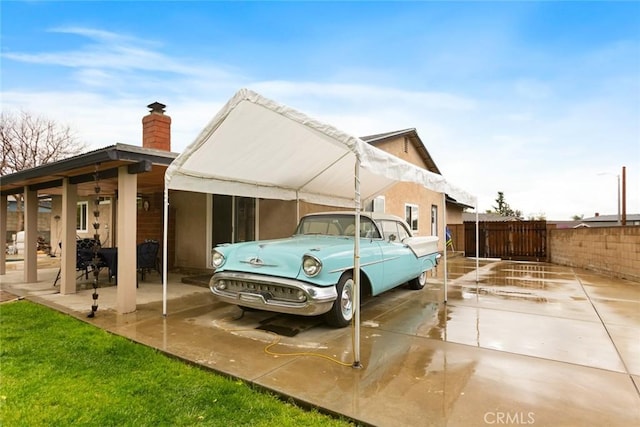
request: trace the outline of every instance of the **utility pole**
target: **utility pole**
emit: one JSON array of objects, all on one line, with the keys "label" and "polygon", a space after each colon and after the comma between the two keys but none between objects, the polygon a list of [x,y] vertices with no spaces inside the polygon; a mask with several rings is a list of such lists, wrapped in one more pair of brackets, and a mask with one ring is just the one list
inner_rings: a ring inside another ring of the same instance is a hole
[{"label": "utility pole", "polygon": [[[619,226],[623,225],[622,221],[621,208],[621,176],[622,175],[618,174],[617,175],[612,173],[602,172],[603,173],[598,173],[598,175],[611,175],[616,176],[617,180],[617,225]],[[623,168],[623,174],[624,172],[624,166]]]},{"label": "utility pole", "polygon": [[624,226],[626,225],[626,166],[622,166],[622,206],[621,225]]}]

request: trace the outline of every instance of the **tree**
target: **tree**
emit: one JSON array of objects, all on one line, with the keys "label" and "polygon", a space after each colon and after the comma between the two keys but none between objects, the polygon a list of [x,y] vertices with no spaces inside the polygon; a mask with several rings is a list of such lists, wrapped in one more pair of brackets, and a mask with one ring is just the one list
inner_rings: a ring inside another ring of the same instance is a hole
[{"label": "tree", "polygon": [[529,214],[528,219],[528,220],[533,221],[545,221],[546,219],[546,215],[544,212],[540,212],[536,214]]},{"label": "tree", "polygon": [[[86,144],[79,141],[68,126],[61,125],[53,120],[24,111],[17,113],[9,111],[3,111],[0,115],[0,140],[2,144],[2,157],[0,167],[0,175],[5,175],[53,162],[79,154],[86,149]],[[23,226],[22,206],[23,196],[19,193],[16,197],[18,216],[18,230],[22,230]]]},{"label": "tree", "polygon": [[493,206],[493,213],[497,213],[503,216],[522,218],[522,212],[519,210],[513,210],[505,200],[504,193],[499,190],[496,202],[497,206]]},{"label": "tree", "polygon": [[2,143],[2,162],[0,168],[0,174],[5,175],[56,161],[79,154],[86,149],[86,145],[78,140],[71,130],[69,126],[64,126],[42,116],[36,116],[24,111],[17,113],[3,111],[0,116],[0,139]]},{"label": "tree", "polygon": [[577,214],[572,216],[572,220],[577,221],[579,221],[583,219],[584,218],[584,214],[577,215]]}]

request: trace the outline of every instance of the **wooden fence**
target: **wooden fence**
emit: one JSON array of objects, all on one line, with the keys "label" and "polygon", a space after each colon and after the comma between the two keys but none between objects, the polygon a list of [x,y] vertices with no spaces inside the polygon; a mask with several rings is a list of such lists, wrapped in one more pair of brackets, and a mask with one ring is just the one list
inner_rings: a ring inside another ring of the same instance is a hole
[{"label": "wooden fence", "polygon": [[[478,223],[479,237],[479,257],[534,261],[546,261],[548,256],[547,249],[547,230],[546,221],[509,221],[505,222],[482,222]],[[475,238],[475,222],[464,222],[464,248],[466,256],[476,257],[476,245]]]}]

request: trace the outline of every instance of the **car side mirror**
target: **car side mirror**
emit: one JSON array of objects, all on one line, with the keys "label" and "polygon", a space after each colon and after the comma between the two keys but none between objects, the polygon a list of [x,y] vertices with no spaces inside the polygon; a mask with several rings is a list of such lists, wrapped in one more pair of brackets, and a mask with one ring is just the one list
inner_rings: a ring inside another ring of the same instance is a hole
[{"label": "car side mirror", "polygon": [[397,237],[395,234],[391,234],[390,236],[389,234],[389,242],[393,242],[396,241]]}]

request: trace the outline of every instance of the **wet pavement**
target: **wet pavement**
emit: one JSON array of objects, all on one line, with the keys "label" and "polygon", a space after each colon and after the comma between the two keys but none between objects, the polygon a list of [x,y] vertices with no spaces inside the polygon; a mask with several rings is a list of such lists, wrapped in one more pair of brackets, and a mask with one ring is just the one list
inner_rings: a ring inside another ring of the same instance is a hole
[{"label": "wet pavement", "polygon": [[62,296],[51,285],[58,269],[42,267],[37,284],[21,284],[22,272],[10,271],[0,278],[2,290],[37,301],[131,339],[331,413],[342,414],[360,423],[383,426],[459,426],[508,425],[621,426],[640,425],[640,284],[553,264],[482,260],[476,284],[475,260],[455,258],[449,260],[448,298],[445,305],[442,275],[429,277],[429,286],[420,292],[401,288],[363,302],[360,359],[363,369],[353,369],[353,329],[331,329],[318,319],[247,311],[216,301],[207,288],[180,283],[180,275],[171,275],[169,285],[168,317],[162,317],[161,284],[157,274],[139,285],[137,312],[127,315],[115,314],[115,286],[101,288],[97,317],[88,320],[92,289]]}]

